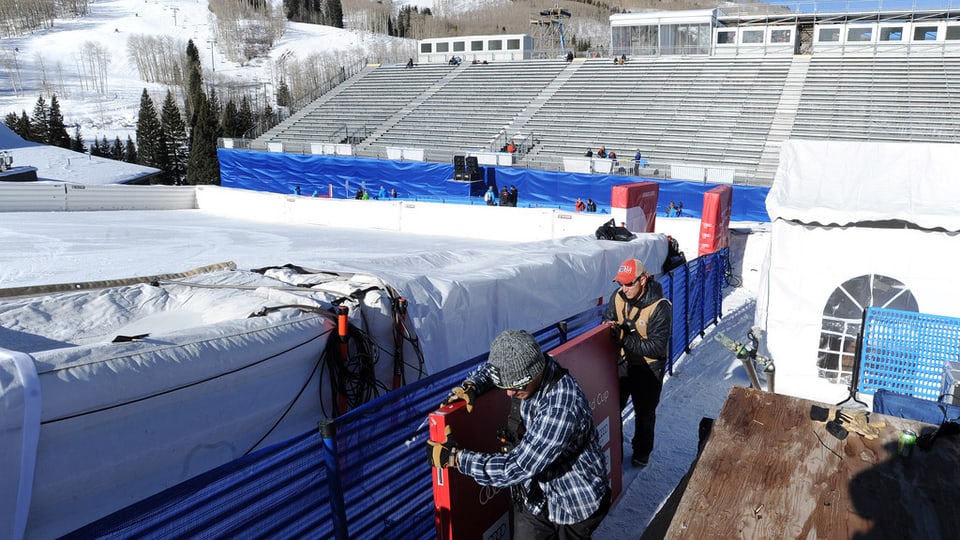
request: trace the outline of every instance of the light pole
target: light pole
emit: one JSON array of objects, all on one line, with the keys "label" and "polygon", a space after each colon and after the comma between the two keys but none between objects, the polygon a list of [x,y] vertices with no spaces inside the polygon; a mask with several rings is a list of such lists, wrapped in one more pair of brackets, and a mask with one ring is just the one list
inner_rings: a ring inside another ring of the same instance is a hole
[{"label": "light pole", "polygon": [[218,42],[215,40],[207,40],[207,43],[210,44],[211,52],[211,57],[212,71],[215,72],[215,64],[214,49],[214,45]]}]

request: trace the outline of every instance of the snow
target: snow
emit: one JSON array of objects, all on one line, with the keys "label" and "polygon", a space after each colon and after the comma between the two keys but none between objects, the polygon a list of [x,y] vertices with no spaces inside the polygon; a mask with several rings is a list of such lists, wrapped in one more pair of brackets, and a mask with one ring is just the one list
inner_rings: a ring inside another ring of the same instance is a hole
[{"label": "snow", "polygon": [[[166,93],[167,86],[140,80],[136,66],[128,52],[128,40],[135,36],[169,36],[185,43],[192,39],[199,52],[205,80],[258,86],[257,94],[272,96],[279,76],[274,64],[281,58],[302,61],[312,55],[327,52],[361,51],[369,47],[387,42],[400,43],[407,41],[382,35],[310,24],[288,23],[286,32],[271,50],[267,58],[256,58],[244,64],[228,61],[217,47],[211,25],[213,15],[203,0],[99,0],[89,4],[90,15],[80,18],[57,19],[53,26],[24,35],[5,38],[0,46],[0,115],[25,111],[31,116],[39,95],[43,94],[48,104],[51,93],[57,96],[70,136],[74,135],[74,126],[79,125],[83,139],[89,145],[94,140],[134,137],[141,93],[146,88],[158,109]],[[108,58],[105,88],[95,90],[89,77],[82,77],[84,52],[90,44],[102,49]]]},{"label": "snow", "polygon": [[[386,252],[484,249],[492,243],[445,237],[411,237],[382,231],[328,230],[321,236],[312,228],[254,223],[241,228],[209,218],[200,225],[190,223],[191,212],[91,212],[87,213],[0,213],[0,287],[103,279],[104,271],[129,276],[178,271],[220,260],[233,260],[245,268],[300,261],[298,255],[312,253],[312,265],[368,268],[382,262]],[[192,39],[199,50],[206,76],[254,82],[269,94],[275,79],[271,61],[291,52],[302,58],[314,52],[362,47],[384,37],[320,26],[293,24],[267,58],[240,65],[228,62],[212,46],[207,4],[194,0],[102,0],[90,4],[90,16],[78,19],[57,20],[55,26],[23,36],[5,38],[0,52],[0,113],[32,111],[40,92],[57,94],[67,126],[79,124],[84,140],[133,136],[141,91],[146,87],[157,104],[167,89],[140,81],[126,51],[128,38],[134,34],[169,35],[183,40]],[[699,421],[703,417],[717,417],[731,386],[749,384],[740,362],[712,338],[720,331],[735,339],[743,339],[753,322],[757,277],[765,249],[763,234],[748,240],[743,260],[735,262],[744,275],[744,287],[727,291],[723,319],[682,357],[665,383],[658,415],[656,448],[649,466],[642,470],[627,468],[624,472],[624,491],[595,535],[598,540],[637,538],[683,476],[696,454]],[[109,50],[108,86],[101,94],[81,86],[76,76],[80,47],[94,42]],[[658,220],[658,227],[681,239],[681,247],[692,257],[696,251],[696,220]],[[632,418],[625,425],[624,438],[632,437]],[[423,0],[411,4],[436,9],[433,2]],[[18,67],[16,74],[6,67],[12,60]],[[50,325],[70,323],[53,320]]]},{"label": "snow", "polygon": [[[11,287],[32,284],[99,280],[106,277],[143,275],[179,271],[213,262],[235,260],[241,269],[292,262],[310,266],[383,270],[402,256],[451,250],[482,257],[483,251],[503,249],[503,243],[450,237],[425,237],[385,231],[323,228],[323,235],[315,227],[239,221],[192,211],[136,211],[126,212],[0,213],[0,287]],[[735,264],[744,270],[744,287],[726,290],[723,318],[676,363],[673,374],[667,376],[659,408],[656,447],[649,466],[642,470],[628,467],[624,470],[623,492],[594,537],[600,540],[638,537],[680,480],[696,455],[700,418],[717,416],[732,386],[750,384],[740,362],[713,338],[718,331],[741,341],[752,325],[757,279],[749,274],[761,265],[766,237],[764,224],[733,224],[734,229],[758,231],[741,236],[748,246],[737,248],[748,258]],[[693,218],[658,219],[658,228],[678,238],[684,251],[693,256],[699,222]],[[633,423],[630,417],[624,427],[624,438],[632,437]],[[69,320],[51,320],[50,325],[70,325]],[[455,261],[461,268],[467,261]]]}]

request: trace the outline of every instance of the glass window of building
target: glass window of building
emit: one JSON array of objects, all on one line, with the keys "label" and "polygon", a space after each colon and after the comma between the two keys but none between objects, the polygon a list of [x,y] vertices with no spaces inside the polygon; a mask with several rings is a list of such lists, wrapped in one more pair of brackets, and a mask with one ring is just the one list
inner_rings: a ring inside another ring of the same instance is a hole
[{"label": "glass window of building", "polygon": [[423,53],[431,53],[432,51],[432,43],[423,42],[421,43],[420,52]]},{"label": "glass window of building", "polygon": [[937,38],[937,27],[933,26],[918,26],[914,28],[914,41],[935,41]]},{"label": "glass window of building", "polygon": [[763,30],[745,30],[742,34],[742,44],[762,44],[764,41],[764,34]]},{"label": "glass window of building", "polygon": [[788,29],[779,29],[777,30],[772,30],[770,34],[770,39],[771,43],[790,43],[791,39],[792,30]]},{"label": "glass window of building", "polygon": [[456,52],[464,52],[465,50],[465,42],[461,41],[457,41],[453,42],[453,51]]},{"label": "glass window of building", "polygon": [[840,28],[821,28],[819,32],[818,41],[823,42],[839,42],[840,34]]},{"label": "glass window of building", "polygon": [[474,40],[470,42],[470,50],[473,51],[482,51],[483,49],[483,41],[481,40]]},{"label": "glass window of building", "polygon": [[507,42],[507,50],[520,50],[520,39],[508,39]]},{"label": "glass window of building", "polygon": [[852,27],[848,29],[847,38],[847,42],[870,42],[872,39],[872,27]]},{"label": "glass window of building", "polygon": [[494,51],[498,51],[503,49],[503,45],[502,40],[496,39],[498,40],[488,40],[487,45],[487,50]]},{"label": "glass window of building", "polygon": [[717,44],[734,44],[736,41],[736,30],[722,30],[717,32]]},{"label": "glass window of building", "polygon": [[880,29],[880,41],[902,41],[903,37],[903,27],[885,27]]},{"label": "glass window of building", "polygon": [[436,45],[436,52],[441,53],[449,52],[449,43],[447,42],[438,42]]},{"label": "glass window of building", "polygon": [[948,26],[946,30],[945,39],[948,40],[960,40],[960,26]]}]

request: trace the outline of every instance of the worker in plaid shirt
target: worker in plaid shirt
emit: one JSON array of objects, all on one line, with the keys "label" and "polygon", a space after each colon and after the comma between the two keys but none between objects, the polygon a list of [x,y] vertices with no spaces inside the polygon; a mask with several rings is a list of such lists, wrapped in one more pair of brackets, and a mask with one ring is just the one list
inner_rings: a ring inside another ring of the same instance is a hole
[{"label": "worker in plaid shirt", "polygon": [[511,488],[515,505],[514,538],[589,538],[606,514],[610,505],[608,472],[589,404],[577,381],[562,367],[542,352],[534,337],[523,330],[506,330],[493,341],[487,361],[470,374],[461,386],[453,389],[444,404],[464,399],[470,412],[476,397],[496,387],[505,390],[512,399],[512,411],[508,423],[503,454],[482,453],[458,448],[451,432],[444,443],[429,441],[427,449],[431,464],[436,467],[454,467],[483,485]]}]

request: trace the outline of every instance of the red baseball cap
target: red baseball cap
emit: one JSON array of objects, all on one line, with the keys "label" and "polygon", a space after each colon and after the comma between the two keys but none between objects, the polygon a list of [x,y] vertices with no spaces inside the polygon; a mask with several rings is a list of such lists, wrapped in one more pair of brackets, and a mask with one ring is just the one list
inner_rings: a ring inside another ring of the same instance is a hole
[{"label": "red baseball cap", "polygon": [[630,284],[637,280],[641,276],[647,273],[646,269],[642,262],[637,259],[627,259],[620,264],[616,275],[613,281],[623,284]]}]

